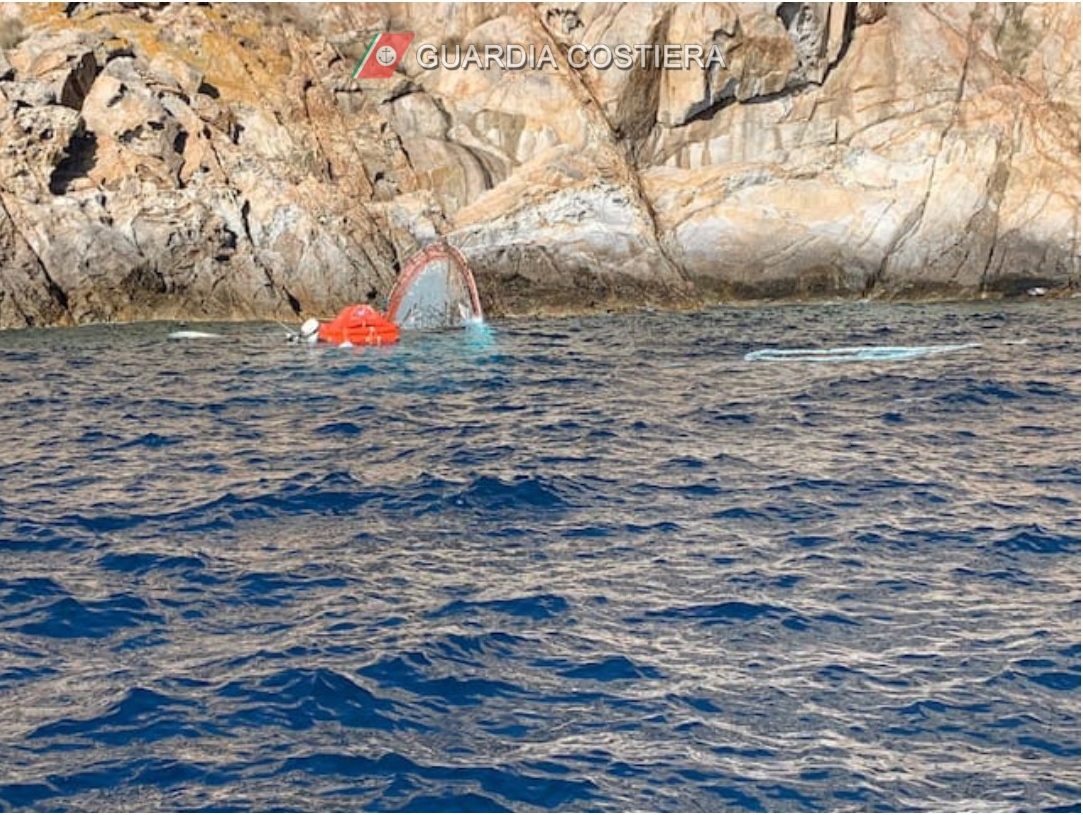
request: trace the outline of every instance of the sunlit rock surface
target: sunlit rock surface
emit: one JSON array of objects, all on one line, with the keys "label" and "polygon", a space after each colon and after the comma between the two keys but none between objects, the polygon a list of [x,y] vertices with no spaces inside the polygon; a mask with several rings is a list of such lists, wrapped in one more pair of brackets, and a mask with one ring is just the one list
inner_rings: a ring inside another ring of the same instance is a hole
[{"label": "sunlit rock surface", "polygon": [[[474,266],[485,307],[494,314],[692,304],[726,298],[871,296],[912,297],[1018,294],[1039,285],[1055,293],[1079,290],[1080,89],[1079,7],[1071,4],[738,4],[184,5],[112,4],[0,5],[0,327],[173,317],[296,319],[387,294],[405,258],[440,235],[460,247]],[[353,67],[374,33],[412,30],[418,42],[461,46],[514,43],[552,50],[558,67],[539,70],[423,70],[412,51],[391,80],[353,80]],[[726,64],[684,69],[572,70],[564,59],[567,48],[622,44],[718,46]]]}]

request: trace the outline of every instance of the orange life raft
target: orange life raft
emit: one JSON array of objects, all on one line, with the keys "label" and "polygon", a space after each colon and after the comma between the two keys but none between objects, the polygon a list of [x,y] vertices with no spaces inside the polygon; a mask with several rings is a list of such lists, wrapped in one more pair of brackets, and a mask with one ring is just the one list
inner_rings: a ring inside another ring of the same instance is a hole
[{"label": "orange life raft", "polygon": [[344,344],[359,345],[384,345],[396,343],[401,335],[396,324],[371,306],[354,304],[346,307],[331,321],[318,324],[317,335],[320,341],[340,345]]}]

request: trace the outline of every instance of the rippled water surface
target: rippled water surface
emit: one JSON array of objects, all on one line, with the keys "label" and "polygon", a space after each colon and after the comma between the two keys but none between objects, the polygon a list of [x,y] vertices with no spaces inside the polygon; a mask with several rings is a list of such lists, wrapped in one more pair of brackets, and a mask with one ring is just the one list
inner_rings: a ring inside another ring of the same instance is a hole
[{"label": "rippled water surface", "polygon": [[[0,333],[0,807],[20,809],[687,810],[1038,809],[1080,807],[1080,482],[1079,301],[981,305],[789,307],[498,323],[484,332],[414,335],[393,349],[314,349],[288,345],[274,325],[213,326],[225,339],[168,340],[168,324]],[[981,344],[897,361],[745,361],[757,349]]]}]

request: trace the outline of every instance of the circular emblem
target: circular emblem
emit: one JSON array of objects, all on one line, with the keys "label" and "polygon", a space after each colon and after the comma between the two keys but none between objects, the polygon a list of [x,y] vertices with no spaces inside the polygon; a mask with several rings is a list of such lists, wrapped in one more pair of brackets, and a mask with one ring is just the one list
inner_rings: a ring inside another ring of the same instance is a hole
[{"label": "circular emblem", "polygon": [[394,48],[385,45],[377,50],[375,57],[377,62],[381,65],[386,67],[394,63],[398,57],[397,53]]}]

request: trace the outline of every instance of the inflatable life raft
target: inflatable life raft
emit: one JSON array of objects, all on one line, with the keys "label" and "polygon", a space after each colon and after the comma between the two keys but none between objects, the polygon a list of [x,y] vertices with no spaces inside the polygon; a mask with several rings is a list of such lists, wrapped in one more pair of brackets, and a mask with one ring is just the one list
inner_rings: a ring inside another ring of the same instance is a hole
[{"label": "inflatable life raft", "polygon": [[333,320],[323,323],[313,318],[305,322],[301,328],[301,337],[309,342],[319,341],[339,345],[370,346],[386,345],[398,342],[400,335],[399,326],[371,306],[354,304],[344,308]]}]

